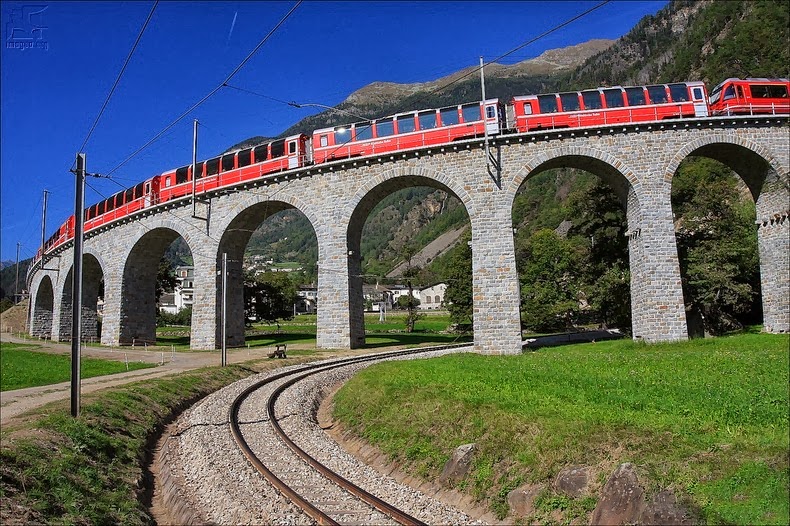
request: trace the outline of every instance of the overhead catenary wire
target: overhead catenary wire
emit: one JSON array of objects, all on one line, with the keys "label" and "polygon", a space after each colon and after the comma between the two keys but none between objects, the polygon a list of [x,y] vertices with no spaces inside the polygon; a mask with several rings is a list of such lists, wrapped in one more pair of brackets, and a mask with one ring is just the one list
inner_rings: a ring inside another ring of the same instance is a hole
[{"label": "overhead catenary wire", "polygon": [[[81,146],[77,151],[82,152],[87,144],[92,134],[96,128],[102,115],[109,103],[136,49],[139,44],[146,29],[152,18],[158,4],[160,0],[155,0],[150,11],[139,32],[137,37],[130,50],[110,90]],[[72,169],[74,168],[74,164],[72,164]]]},{"label": "overhead catenary wire", "polygon": [[171,128],[220,90],[231,80],[285,22],[299,6],[303,0],[298,0],[292,7],[280,20],[259,42],[255,47],[227,77],[223,81],[197,102],[190,107],[143,145],[136,150],[113,168],[107,172],[107,175],[111,175],[158,139]]}]

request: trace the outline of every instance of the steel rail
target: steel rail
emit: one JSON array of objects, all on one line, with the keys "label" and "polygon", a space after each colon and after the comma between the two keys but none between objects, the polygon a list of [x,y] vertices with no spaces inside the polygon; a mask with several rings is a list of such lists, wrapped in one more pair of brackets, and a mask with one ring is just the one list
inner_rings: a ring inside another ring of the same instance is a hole
[{"label": "steel rail", "polygon": [[311,518],[321,525],[337,525],[337,522],[298,493],[265,466],[252,450],[244,438],[240,428],[238,417],[241,405],[251,394],[265,385],[287,377],[296,375],[278,388],[269,396],[267,407],[270,423],[280,439],[306,463],[343,489],[404,525],[425,526],[423,522],[407,514],[352,483],[316,460],[303,450],[290,439],[278,423],[274,411],[274,407],[277,397],[287,388],[311,375],[353,364],[452,348],[468,346],[470,344],[452,344],[443,346],[413,349],[344,359],[328,363],[309,365],[293,370],[273,375],[251,385],[236,397],[229,410],[229,422],[232,435],[248,461],[282,494],[303,510]]}]

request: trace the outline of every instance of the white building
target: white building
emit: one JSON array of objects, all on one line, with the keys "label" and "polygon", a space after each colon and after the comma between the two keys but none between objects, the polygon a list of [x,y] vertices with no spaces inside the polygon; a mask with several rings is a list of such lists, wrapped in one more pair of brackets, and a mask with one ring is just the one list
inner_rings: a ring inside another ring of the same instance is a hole
[{"label": "white building", "polygon": [[428,310],[439,309],[443,307],[445,293],[447,286],[445,283],[438,283],[433,285],[420,289],[417,296],[420,301],[419,308]]}]

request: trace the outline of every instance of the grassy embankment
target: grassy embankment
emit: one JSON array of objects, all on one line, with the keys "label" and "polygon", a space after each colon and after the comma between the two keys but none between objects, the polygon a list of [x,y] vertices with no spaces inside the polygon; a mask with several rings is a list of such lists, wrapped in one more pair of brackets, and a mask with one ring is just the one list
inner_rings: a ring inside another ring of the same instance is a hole
[{"label": "grassy embankment", "polygon": [[[69,381],[71,376],[71,355],[36,352],[37,345],[3,343],[0,349],[0,391],[4,391],[57,383]],[[126,363],[122,362],[88,358],[82,357],[81,362],[81,379],[112,374],[154,366],[155,365],[136,362]]]},{"label": "grassy embankment", "polygon": [[530,519],[539,523],[551,522],[551,511],[560,509],[566,522],[578,516],[585,522],[597,502],[594,496],[572,499],[551,491],[550,484],[561,468],[575,464],[590,466],[597,475],[594,489],[601,488],[612,471],[620,462],[634,462],[649,495],[671,487],[703,523],[748,524],[788,524],[788,409],[788,335],[751,334],[670,344],[646,345],[623,340],[554,348],[516,356],[453,355],[433,360],[387,362],[358,373],[337,395],[335,415],[345,426],[379,447],[410,472],[435,480],[456,446],[474,441],[479,447],[470,473],[459,487],[490,506],[500,516],[507,514],[507,492],[525,483],[545,483],[547,487],[536,501],[537,512]]},{"label": "grassy embankment", "polygon": [[145,467],[150,458],[154,441],[171,417],[209,393],[258,371],[304,360],[265,361],[258,364],[208,368],[159,379],[153,379],[82,395],[81,417],[71,419],[68,400],[50,404],[37,410],[31,415],[4,426],[0,433],[0,524],[48,523],[61,524],[151,524],[145,505],[150,484],[145,483]]}]

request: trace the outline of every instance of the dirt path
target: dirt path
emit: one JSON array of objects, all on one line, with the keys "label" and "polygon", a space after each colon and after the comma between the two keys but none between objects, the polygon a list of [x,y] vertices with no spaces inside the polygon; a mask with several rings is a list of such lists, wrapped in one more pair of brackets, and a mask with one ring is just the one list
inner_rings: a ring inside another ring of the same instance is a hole
[{"label": "dirt path", "polygon": [[[89,393],[97,390],[141,380],[147,378],[157,378],[199,368],[220,364],[220,351],[162,353],[161,349],[148,351],[129,348],[114,348],[83,346],[81,350],[81,356],[120,361],[155,363],[157,367],[104,376],[90,378],[81,380],[81,393]],[[70,381],[57,384],[0,392],[0,425],[5,424],[13,418],[20,414],[50,402],[70,397]],[[5,333],[0,336],[0,342],[33,344],[41,347],[35,351],[59,354],[71,354],[71,343],[38,342],[22,339]],[[272,350],[268,346],[248,349],[228,349],[228,364],[263,358]]]}]

